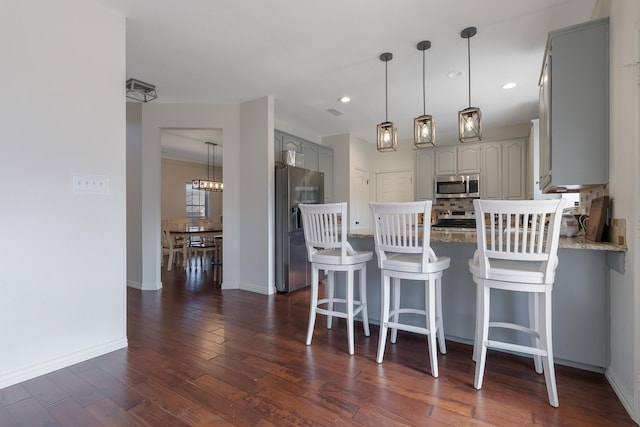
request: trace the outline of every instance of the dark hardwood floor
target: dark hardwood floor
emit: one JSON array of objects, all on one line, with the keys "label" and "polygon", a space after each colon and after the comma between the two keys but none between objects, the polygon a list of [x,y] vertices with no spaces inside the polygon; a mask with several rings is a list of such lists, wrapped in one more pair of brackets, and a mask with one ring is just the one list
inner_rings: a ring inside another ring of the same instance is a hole
[{"label": "dark hardwood floor", "polygon": [[430,374],[426,338],[401,332],[397,345],[388,345],[383,365],[375,363],[378,329],[373,325],[370,338],[364,337],[360,323],[356,328],[356,355],[348,356],[345,326],[343,319],[328,332],[323,316],[319,316],[312,346],[304,346],[308,316],[308,290],[288,295],[265,296],[237,290],[221,291],[208,272],[178,269],[170,273],[163,272],[163,291],[128,290],[128,349],[124,349],[0,390],[0,426],[135,426],[312,425],[409,426],[430,425],[540,425],[553,426],[634,425],[603,375],[556,365],[560,408],[549,406],[543,376],[535,374],[531,360],[490,351],[483,388],[480,392],[473,388],[474,365],[470,346],[448,342],[448,354],[439,356],[440,376],[435,380]]}]

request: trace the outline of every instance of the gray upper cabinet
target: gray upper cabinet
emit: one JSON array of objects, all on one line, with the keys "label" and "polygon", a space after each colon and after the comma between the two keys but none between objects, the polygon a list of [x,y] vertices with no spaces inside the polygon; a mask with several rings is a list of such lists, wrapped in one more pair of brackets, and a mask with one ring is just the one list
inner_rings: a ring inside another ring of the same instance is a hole
[{"label": "gray upper cabinet", "polygon": [[540,188],[545,192],[575,190],[592,185],[608,183],[609,174],[609,19],[605,18],[551,32],[548,38],[540,84]]},{"label": "gray upper cabinet", "polygon": [[526,199],[526,191],[528,147],[526,137],[498,141],[467,144],[460,146],[448,146],[433,148],[427,148],[416,150],[415,195],[416,200],[423,200],[434,199],[435,187],[434,182],[436,176],[450,174],[465,174],[478,173],[480,177],[480,193],[482,199]]},{"label": "gray upper cabinet", "polygon": [[453,175],[457,173],[457,151],[456,146],[445,146],[443,147],[437,147],[435,150],[435,175]]},{"label": "gray upper cabinet", "polygon": [[416,168],[415,191],[416,200],[430,200],[434,199],[435,186],[434,181],[435,151],[432,149],[426,148],[428,149],[418,149],[416,152]]},{"label": "gray upper cabinet", "polygon": [[283,134],[275,130],[274,135],[274,159],[277,163],[283,160],[282,156],[283,146]]},{"label": "gray upper cabinet", "polygon": [[319,170],[319,145],[311,142],[305,141],[301,141],[301,150],[304,156],[303,163],[305,169],[315,170]]},{"label": "gray upper cabinet", "polygon": [[319,145],[318,150],[318,170],[324,173],[325,184],[324,193],[326,202],[333,202],[333,193],[334,181],[333,177],[334,173],[334,154],[333,149]]},{"label": "gray upper cabinet", "polygon": [[[296,157],[296,166],[312,170],[319,171],[324,173],[325,185],[324,193],[326,202],[333,201],[334,152],[332,148],[323,146],[283,132],[275,130],[274,135],[274,139],[275,160],[279,162],[284,161],[283,156],[283,151],[288,150],[293,150],[298,154]],[[302,159],[301,163],[298,159]]]}]

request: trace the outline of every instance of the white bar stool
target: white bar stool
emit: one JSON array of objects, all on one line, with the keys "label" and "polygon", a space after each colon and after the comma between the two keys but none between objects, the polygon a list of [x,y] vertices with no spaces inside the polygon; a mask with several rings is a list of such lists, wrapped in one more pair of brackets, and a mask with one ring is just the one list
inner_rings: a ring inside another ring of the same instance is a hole
[{"label": "white bar stool", "polygon": [[[443,272],[450,266],[449,257],[437,257],[430,247],[430,216],[432,201],[420,202],[388,203],[370,203],[375,225],[375,248],[381,275],[381,313],[379,343],[377,357],[377,362],[382,363],[386,342],[387,329],[392,328],[391,342],[395,343],[397,339],[397,331],[400,330],[427,335],[432,373],[433,377],[438,377],[436,338],[442,355],[447,353],[443,328],[441,296],[441,280]],[[424,309],[400,307],[402,279],[424,281],[425,293],[425,304]],[[410,313],[425,316],[425,328],[401,322],[400,315]],[[390,281],[393,277],[393,309],[390,311]]]},{"label": "white bar stool", "polygon": [[[558,261],[557,254],[560,224],[564,203],[563,199],[549,200],[521,201],[491,200],[474,200],[477,235],[477,249],[473,259],[468,260],[469,269],[477,286],[477,301],[476,330],[473,355],[476,365],[474,387],[481,390],[484,374],[487,349],[491,348],[533,355],[536,373],[544,373],[550,405],[555,407],[559,405],[554,369],[552,337],[552,300],[551,295]],[[529,293],[529,325],[523,325],[510,321],[490,321],[491,289]],[[531,346],[489,339],[490,328],[504,328],[521,332],[531,336]]]}]

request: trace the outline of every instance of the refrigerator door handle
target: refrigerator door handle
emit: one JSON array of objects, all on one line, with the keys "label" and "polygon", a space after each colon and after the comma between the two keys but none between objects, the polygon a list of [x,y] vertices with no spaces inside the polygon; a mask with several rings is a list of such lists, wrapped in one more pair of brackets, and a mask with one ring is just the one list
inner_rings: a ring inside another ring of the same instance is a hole
[{"label": "refrigerator door handle", "polygon": [[293,231],[301,228],[301,214],[300,210],[297,205],[293,207],[291,207],[291,210],[290,223],[292,227],[290,231]]}]

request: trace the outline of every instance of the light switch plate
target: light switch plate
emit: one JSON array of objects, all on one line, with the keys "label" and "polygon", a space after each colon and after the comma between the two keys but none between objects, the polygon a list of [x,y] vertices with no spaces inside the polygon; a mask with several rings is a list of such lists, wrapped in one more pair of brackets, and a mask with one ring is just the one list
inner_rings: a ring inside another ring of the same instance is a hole
[{"label": "light switch plate", "polygon": [[73,183],[72,187],[74,193],[92,193],[103,194],[107,193],[108,189],[108,177],[103,175],[93,175],[77,174],[73,173]]}]

